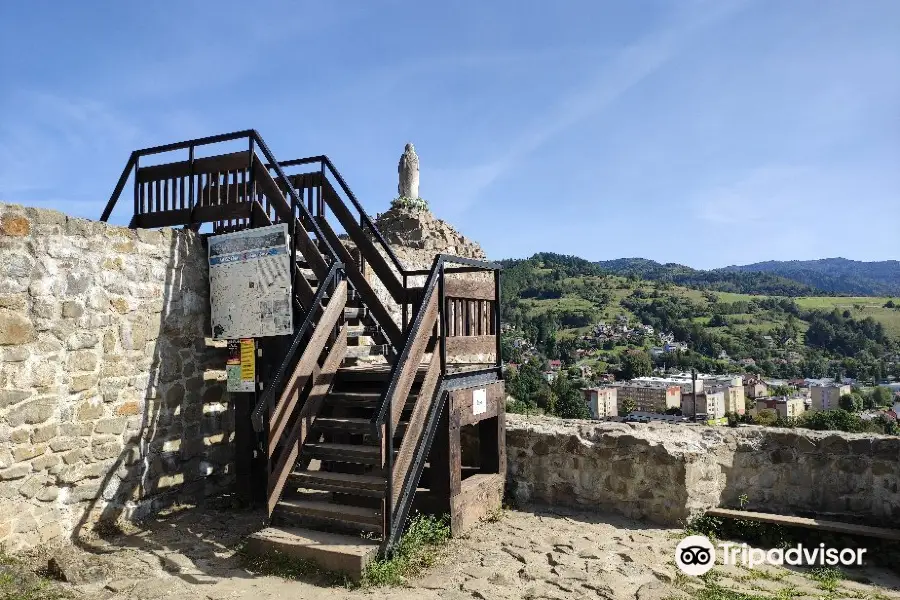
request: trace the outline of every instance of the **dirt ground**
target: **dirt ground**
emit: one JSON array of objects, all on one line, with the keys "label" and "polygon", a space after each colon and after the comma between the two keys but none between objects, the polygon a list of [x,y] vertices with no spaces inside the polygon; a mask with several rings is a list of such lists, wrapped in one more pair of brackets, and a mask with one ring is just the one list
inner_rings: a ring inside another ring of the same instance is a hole
[{"label": "dirt ground", "polygon": [[[538,599],[602,598],[606,600],[670,600],[693,597],[703,600],[747,600],[754,597],[793,600],[856,598],[873,600],[900,599],[900,578],[884,570],[870,567],[848,572],[846,577],[822,577],[810,571],[772,567],[751,569],[720,565],[702,579],[682,575],[674,565],[674,547],[685,534],[682,530],[652,527],[615,516],[540,509],[533,512],[505,511],[496,521],[480,523],[469,535],[452,541],[432,569],[400,588],[348,589],[249,573],[235,552],[245,535],[260,528],[261,518],[258,513],[189,509],[169,511],[133,531],[93,541],[88,546],[55,553],[72,583],[53,584],[59,591],[83,600],[127,600],[325,599],[388,598],[397,600]],[[30,556],[31,568],[45,566],[51,551]]]}]

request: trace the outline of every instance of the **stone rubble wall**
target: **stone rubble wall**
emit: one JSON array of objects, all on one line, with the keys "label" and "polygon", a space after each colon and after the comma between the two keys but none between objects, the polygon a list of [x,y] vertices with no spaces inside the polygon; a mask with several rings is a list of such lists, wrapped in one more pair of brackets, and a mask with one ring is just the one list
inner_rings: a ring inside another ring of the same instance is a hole
[{"label": "stone rubble wall", "polygon": [[702,427],[663,424],[603,423],[508,414],[507,419],[508,492],[517,502],[526,505],[532,502],[619,513],[631,518],[676,526],[711,507],[741,508],[783,514],[830,516],[879,526],[900,519],[900,437],[755,427],[744,428]]},{"label": "stone rubble wall", "polygon": [[191,232],[167,230],[133,230],[70,217],[55,211],[0,204],[0,499],[0,543],[12,550],[84,535],[99,520],[137,517],[173,501],[195,500],[224,489],[230,482],[232,416],[224,389],[224,349],[210,342],[207,258],[201,238]]}]

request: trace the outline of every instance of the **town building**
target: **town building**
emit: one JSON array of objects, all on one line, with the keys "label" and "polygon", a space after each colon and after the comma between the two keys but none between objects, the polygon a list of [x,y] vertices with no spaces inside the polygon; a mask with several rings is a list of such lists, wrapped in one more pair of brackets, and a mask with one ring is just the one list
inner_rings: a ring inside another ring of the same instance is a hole
[{"label": "town building", "polygon": [[744,395],[746,399],[754,399],[768,396],[768,387],[762,380],[752,377],[743,378],[742,384],[744,389]]},{"label": "town building", "polygon": [[804,403],[805,401],[803,397],[796,396],[794,397],[769,397],[756,399],[756,411],[757,415],[760,410],[769,409],[776,411],[779,417],[786,418],[797,418],[805,412],[806,408]]},{"label": "town building", "polygon": [[590,410],[591,418],[596,419],[606,419],[618,416],[617,392],[617,388],[613,386],[601,386],[597,387],[587,388],[582,390]]},{"label": "town building", "polygon": [[710,385],[706,382],[705,390],[708,392],[719,392],[723,393],[725,405],[725,412],[743,415],[746,411],[746,403],[744,389],[743,385],[736,385],[717,383]]},{"label": "town building", "polygon": [[726,411],[725,393],[721,390],[717,391],[706,390],[708,391],[696,394],[696,410],[694,403],[694,395],[690,393],[682,394],[681,403],[682,415],[693,418],[697,415],[704,416],[703,420],[711,422],[720,420],[724,418]]},{"label": "town building", "polygon": [[681,396],[682,390],[681,386],[669,382],[659,381],[643,381],[634,380],[616,384],[617,390],[617,400],[619,405],[625,406],[629,400],[634,401],[635,411],[653,413],[663,413],[672,408],[679,408],[681,404]]},{"label": "town building", "polygon": [[825,384],[816,384],[810,386],[811,400],[811,410],[817,411],[830,410],[834,410],[840,408],[839,402],[841,395],[850,394],[852,390],[852,386],[835,383],[827,383]]}]

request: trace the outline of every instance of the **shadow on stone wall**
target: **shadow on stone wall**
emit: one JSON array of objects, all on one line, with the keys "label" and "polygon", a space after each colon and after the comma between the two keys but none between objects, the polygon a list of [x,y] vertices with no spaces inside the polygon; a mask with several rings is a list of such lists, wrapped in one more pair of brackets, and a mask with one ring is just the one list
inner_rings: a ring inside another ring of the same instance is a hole
[{"label": "shadow on stone wall", "polygon": [[[102,476],[71,535],[73,542],[90,551],[98,537],[113,537],[114,543],[139,546],[146,551],[168,552],[167,542],[152,535],[121,537],[119,526],[124,521],[139,521],[173,505],[204,507],[208,498],[227,494],[233,484],[233,408],[229,406],[221,374],[226,359],[224,347],[209,343],[208,279],[205,267],[205,244],[198,237],[178,232],[172,234],[165,276],[162,310],[159,314],[137,311],[128,326],[123,325],[121,342],[124,347],[137,347],[144,337],[153,347],[146,388],[140,399],[125,405],[140,418],[139,426],[125,430],[124,448]],[[218,545],[217,541],[198,536],[196,543]],[[148,313],[152,325],[144,329]]]}]

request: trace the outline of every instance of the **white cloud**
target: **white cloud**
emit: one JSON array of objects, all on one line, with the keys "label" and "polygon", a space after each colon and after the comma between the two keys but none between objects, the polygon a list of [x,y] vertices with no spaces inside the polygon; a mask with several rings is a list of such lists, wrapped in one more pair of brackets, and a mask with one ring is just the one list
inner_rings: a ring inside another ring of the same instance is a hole
[{"label": "white cloud", "polygon": [[743,1],[712,3],[698,0],[689,9],[682,11],[668,28],[650,35],[619,52],[592,77],[587,85],[562,95],[556,105],[521,127],[523,133],[505,144],[507,151],[483,164],[450,170],[457,184],[449,187],[451,197],[442,191],[438,201],[451,205],[460,212],[477,201],[485,189],[524,158],[535,151],[566,130],[603,110],[626,92],[665,65],[696,32],[733,14],[743,5]]}]

